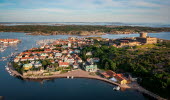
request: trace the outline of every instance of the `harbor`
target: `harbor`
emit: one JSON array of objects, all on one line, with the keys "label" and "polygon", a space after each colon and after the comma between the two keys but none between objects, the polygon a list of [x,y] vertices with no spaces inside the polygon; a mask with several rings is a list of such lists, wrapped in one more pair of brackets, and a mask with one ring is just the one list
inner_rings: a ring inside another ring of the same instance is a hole
[{"label": "harbor", "polygon": [[[113,89],[113,85],[108,85],[108,83],[102,82],[95,79],[91,79],[75,77],[76,76],[70,74],[59,78],[50,78],[50,80],[54,80],[52,79],[56,80],[52,82],[46,81],[39,87],[38,88],[40,91],[45,91],[40,87],[47,86],[47,84],[49,88],[53,88],[53,92],[54,90],[56,94],[57,91],[62,91],[63,89],[64,88],[60,89],[59,87],[67,87],[70,86],[70,87],[74,86],[74,90],[78,85],[83,86],[88,89],[89,88],[94,88],[94,86],[96,86],[95,90],[96,89],[100,89],[101,85],[98,83],[101,83],[103,87],[103,90],[108,94],[104,94],[113,98],[116,98],[114,94],[112,95],[107,93],[115,93],[113,92],[120,93],[119,95],[123,95],[121,94],[126,93],[127,97],[123,99],[130,98],[134,99],[133,100],[137,97],[133,98],[134,93],[136,95],[138,95],[138,98],[143,98],[139,100],[144,100],[142,95],[140,95],[140,92],[130,92],[126,91],[122,92],[123,91],[117,92],[114,90]],[[31,81],[17,79],[16,77],[12,77],[7,73],[12,73],[11,69],[9,72],[7,70],[3,71],[7,66],[5,67],[7,61],[8,60],[10,60],[10,58],[9,56],[13,53],[11,52],[16,52],[15,47],[14,49],[7,48],[7,50],[2,53],[1,52],[0,58],[1,56],[1,60],[8,56],[7,60],[2,61],[0,62],[1,64],[1,76],[3,76],[3,78],[0,78],[2,86],[1,85],[1,90],[3,90],[2,96],[8,97],[16,91],[17,89],[11,90],[10,92],[5,89],[8,88],[12,88],[16,86],[22,88],[21,90],[18,90],[19,91],[24,95],[25,93],[29,93],[29,90],[33,89],[29,87],[30,84],[33,88],[37,88],[38,84],[37,86],[37,83],[32,82],[32,80],[36,80],[39,78],[29,79],[29,78],[27,79]],[[39,36],[37,37],[31,36],[27,36],[27,38],[24,37],[24,34],[20,33],[22,34],[13,33],[13,34],[20,38],[23,42],[20,44],[19,44],[17,48],[19,49],[17,52],[21,52],[25,50],[29,49],[36,46],[36,42],[38,39],[41,40],[46,39],[46,37]],[[170,36],[165,36],[170,34],[167,33],[159,33],[157,34],[150,34],[153,36],[159,36],[162,34],[164,34],[166,39],[168,37]],[[116,35],[106,35],[102,37],[110,38],[114,38],[118,36]],[[127,37],[127,35],[120,35],[120,37]],[[54,37],[55,36],[51,36],[48,38],[54,39]],[[62,37],[56,36],[55,37],[57,39]],[[10,74],[13,76],[18,76],[15,74]],[[130,36],[135,36],[135,34],[131,34]],[[56,84],[59,86],[54,86],[52,85]],[[54,93],[50,91],[50,95]],[[7,84],[3,83],[5,82],[9,83]],[[60,86],[59,83],[63,84]],[[26,44],[29,42],[31,44]],[[95,93],[94,89],[92,91]],[[68,96],[69,94],[71,92],[68,92]],[[58,93],[61,95],[62,95],[62,93]],[[82,84],[86,84],[87,85],[82,85]],[[8,33],[8,34],[12,34],[12,33]],[[88,82],[88,86],[87,84],[86,82]],[[73,76],[73,80],[72,77],[72,75]],[[69,79],[66,78],[69,77]],[[134,91],[136,91],[135,88]],[[33,93],[35,93],[34,90]],[[120,97],[124,98],[122,96]],[[76,84],[75,86],[73,85]],[[109,90],[111,89],[112,91]],[[131,97],[128,96],[130,95]],[[137,86],[136,88],[138,88]],[[141,91],[143,91],[142,89]],[[38,92],[37,90],[36,92]],[[102,93],[101,95],[103,95]],[[48,77],[47,78],[48,80]],[[70,84],[67,84],[68,83]],[[86,86],[88,87],[85,87]],[[23,90],[25,91],[22,91]],[[6,95],[8,96],[5,96]]]},{"label": "harbor", "polygon": [[121,89],[125,90],[126,89],[130,89],[138,91],[141,93],[145,94],[155,99],[160,100],[168,100],[166,99],[161,97],[145,89],[137,84],[133,85],[135,84],[122,84],[122,85],[107,79],[101,77],[97,75],[90,75],[89,72],[84,71],[80,69],[73,71],[71,71],[67,73],[54,75],[48,76],[24,76],[13,69],[12,65],[11,63],[7,63],[8,66],[6,68],[9,73],[11,76],[20,77],[26,80],[47,80],[51,79],[64,78],[70,79],[77,78],[84,78],[98,80],[103,81],[110,84],[114,85],[113,89],[115,92],[115,90],[117,91]]}]

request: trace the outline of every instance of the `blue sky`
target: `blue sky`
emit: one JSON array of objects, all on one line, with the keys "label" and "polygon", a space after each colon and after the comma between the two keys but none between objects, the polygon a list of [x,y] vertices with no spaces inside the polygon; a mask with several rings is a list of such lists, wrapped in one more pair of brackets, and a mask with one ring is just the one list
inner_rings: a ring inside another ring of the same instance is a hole
[{"label": "blue sky", "polygon": [[170,24],[170,0],[0,0],[0,22],[134,22],[153,23],[166,23]]}]

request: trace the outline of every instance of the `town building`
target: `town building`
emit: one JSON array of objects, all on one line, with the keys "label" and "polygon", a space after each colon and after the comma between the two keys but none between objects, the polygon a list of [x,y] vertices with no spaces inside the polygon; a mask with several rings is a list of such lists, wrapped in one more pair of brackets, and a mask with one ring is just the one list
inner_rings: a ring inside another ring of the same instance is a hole
[{"label": "town building", "polygon": [[97,70],[97,65],[88,63],[84,64],[83,63],[84,70],[90,72],[96,72]]},{"label": "town building", "polygon": [[21,41],[18,39],[0,39],[0,43],[8,44],[19,43]]},{"label": "town building", "polygon": [[109,45],[112,45],[116,47],[129,47],[141,45],[149,44],[153,44],[157,43],[157,38],[153,37],[147,36],[147,33],[140,33],[140,37],[129,37],[117,39],[111,40],[109,41]]},{"label": "town building", "polygon": [[69,65],[69,63],[67,62],[59,62],[59,67],[68,67]]},{"label": "town building", "polygon": [[118,74],[110,70],[107,71],[99,73],[102,75],[100,76],[102,76],[109,79],[110,80],[115,81],[113,82],[117,82],[121,84],[127,84],[128,83],[128,79],[126,77],[125,78],[123,74]]},{"label": "town building", "polygon": [[101,75],[106,78],[110,78],[115,76],[116,74],[116,73],[110,70],[107,71],[103,72],[102,71]]},{"label": "town building", "polygon": [[117,79],[120,84],[127,84],[128,80],[129,79],[127,79],[122,75],[124,74],[116,74],[114,77]]},{"label": "town building", "polygon": [[157,38],[153,37],[151,37],[147,36],[147,33],[140,33],[140,37],[136,37],[136,40],[144,44],[153,44],[157,43]]},{"label": "town building", "polygon": [[34,66],[30,63],[28,64],[24,64],[23,67],[24,70],[29,70]]}]

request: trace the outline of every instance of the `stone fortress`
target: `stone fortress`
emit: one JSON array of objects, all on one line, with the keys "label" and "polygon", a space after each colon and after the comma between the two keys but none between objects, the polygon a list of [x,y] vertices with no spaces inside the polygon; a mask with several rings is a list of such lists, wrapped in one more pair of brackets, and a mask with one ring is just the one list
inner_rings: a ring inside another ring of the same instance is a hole
[{"label": "stone fortress", "polygon": [[158,42],[157,41],[158,39],[154,37],[147,36],[147,33],[140,33],[140,37],[132,37],[122,38],[114,40],[109,41],[109,45],[112,45],[116,47],[128,47],[140,45],[150,44],[154,44]]}]

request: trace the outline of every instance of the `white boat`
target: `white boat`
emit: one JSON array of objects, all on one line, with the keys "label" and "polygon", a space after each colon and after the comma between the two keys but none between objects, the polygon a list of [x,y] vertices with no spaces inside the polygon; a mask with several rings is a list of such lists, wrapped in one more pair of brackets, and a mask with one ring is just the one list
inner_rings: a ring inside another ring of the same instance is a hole
[{"label": "white boat", "polygon": [[9,69],[10,68],[6,67],[6,70],[9,71]]},{"label": "white boat", "polygon": [[121,87],[117,86],[112,89],[117,91],[121,89],[119,88]]},{"label": "white boat", "polygon": [[4,48],[0,48],[0,52],[4,52],[6,50]]}]

